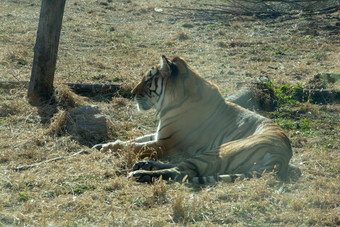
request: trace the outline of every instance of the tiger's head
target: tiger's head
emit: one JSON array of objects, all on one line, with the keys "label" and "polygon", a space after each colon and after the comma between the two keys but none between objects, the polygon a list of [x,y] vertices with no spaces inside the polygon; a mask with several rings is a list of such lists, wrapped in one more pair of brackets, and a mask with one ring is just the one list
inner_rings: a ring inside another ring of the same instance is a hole
[{"label": "tiger's head", "polygon": [[158,110],[164,98],[166,91],[166,87],[167,83],[171,76],[175,76],[177,69],[175,65],[167,58],[163,55],[160,60],[159,65],[154,66],[143,75],[142,79],[138,85],[133,89],[132,94],[134,97],[140,111],[146,111],[154,107]]},{"label": "tiger's head", "polygon": [[140,111],[146,111],[152,108],[155,108],[159,114],[164,109],[170,106],[175,106],[192,97],[196,99],[203,94],[204,87],[209,87],[203,84],[210,84],[205,80],[196,72],[180,57],[176,57],[169,59],[163,55],[160,60],[159,64],[153,67],[144,74],[140,83],[136,85],[132,92],[133,97],[134,97]]}]

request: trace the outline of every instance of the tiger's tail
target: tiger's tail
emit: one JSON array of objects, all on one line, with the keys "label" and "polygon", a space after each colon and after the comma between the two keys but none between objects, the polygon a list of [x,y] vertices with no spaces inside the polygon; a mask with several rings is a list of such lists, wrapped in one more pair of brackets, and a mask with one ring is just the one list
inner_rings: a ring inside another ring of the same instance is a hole
[{"label": "tiger's tail", "polygon": [[246,174],[222,174],[224,175],[212,176],[208,176],[194,177],[191,179],[190,180],[191,183],[200,184],[213,184],[219,182],[224,182],[231,183],[235,182],[236,179],[240,179],[241,180],[246,178],[247,177]]}]

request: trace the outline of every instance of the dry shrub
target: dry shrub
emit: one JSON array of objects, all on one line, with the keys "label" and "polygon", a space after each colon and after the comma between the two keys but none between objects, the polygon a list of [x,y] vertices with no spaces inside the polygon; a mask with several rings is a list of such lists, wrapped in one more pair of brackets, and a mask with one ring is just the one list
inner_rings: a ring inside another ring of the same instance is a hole
[{"label": "dry shrub", "polygon": [[15,106],[11,104],[13,104],[13,102],[9,102],[7,103],[2,103],[0,106],[0,117],[7,117],[11,115],[15,115],[18,110],[19,109]]},{"label": "dry shrub", "polygon": [[71,90],[69,86],[61,82],[57,81],[55,83],[54,95],[58,106],[63,108],[65,109],[77,107],[85,105],[88,105],[88,99],[83,96],[80,96],[76,94]]},{"label": "dry shrub", "polygon": [[[252,87],[254,99],[257,104],[258,105],[260,110],[269,111],[267,112],[274,111],[277,106],[278,100],[278,99],[275,94],[273,86],[269,86],[265,83],[260,83],[256,84]],[[268,81],[270,81],[269,78]]]},{"label": "dry shrub", "polygon": [[177,222],[179,221],[183,221],[184,219],[187,215],[187,211],[184,206],[184,196],[183,192],[179,191],[175,194],[175,195],[174,199],[171,204],[172,214],[173,220]]},{"label": "dry shrub", "polygon": [[62,110],[60,111],[52,117],[50,126],[47,131],[47,134],[52,135],[60,135],[65,133],[67,128],[68,120],[68,115],[66,111],[64,110]]},{"label": "dry shrub", "polygon": [[190,35],[184,32],[179,32],[173,36],[168,40],[164,42],[164,45],[171,47],[175,46],[176,45],[176,41],[178,41],[182,42],[190,39],[191,37]]},{"label": "dry shrub", "polygon": [[336,113],[340,113],[340,107],[339,105],[335,105],[329,104],[328,105],[324,105],[320,107],[320,110],[325,111],[331,112],[334,113],[332,112]]},{"label": "dry shrub", "polygon": [[254,182],[254,185],[250,193],[251,194],[251,198],[255,200],[256,201],[260,201],[266,197],[271,194],[271,192],[268,188],[266,184],[258,184]]},{"label": "dry shrub", "polygon": [[194,24],[190,23],[185,23],[181,25],[183,26],[181,27],[188,28],[193,28],[194,26]]},{"label": "dry shrub", "polygon": [[226,34],[228,33],[224,30],[220,29],[217,31],[217,35],[224,36],[228,35]]},{"label": "dry shrub", "polygon": [[191,38],[192,37],[188,34],[184,32],[180,32],[176,34],[172,39],[173,40],[185,41]]},{"label": "dry shrub", "polygon": [[211,195],[205,194],[207,193],[202,193],[199,198],[195,196],[192,199],[192,200],[189,205],[189,216],[190,220],[195,221],[202,221],[206,212],[210,210],[209,204]]},{"label": "dry shrub", "polygon": [[10,152],[1,152],[0,155],[0,164],[2,164],[8,162],[12,159],[12,156]]},{"label": "dry shrub", "polygon": [[13,52],[7,53],[3,59],[4,62],[9,62],[14,63],[18,65],[28,65],[30,61],[29,61],[30,56],[29,52],[26,47],[22,47],[16,50],[13,50]]},{"label": "dry shrub", "polygon": [[40,154],[41,153],[36,150],[31,148],[29,149],[25,149],[17,153],[18,157],[28,160],[27,159],[37,160],[41,159]]},{"label": "dry shrub", "polygon": [[61,106],[66,108],[73,107],[76,105],[75,94],[70,90],[68,86],[63,84],[60,84],[56,86],[55,91],[55,95],[57,100],[58,106]]},{"label": "dry shrub", "polygon": [[175,195],[173,200],[171,204],[173,221],[177,222],[188,223],[192,222],[203,221],[204,218],[207,212],[212,208],[209,206],[211,198],[211,194],[204,192],[200,192],[196,195],[192,194],[191,193],[189,198],[185,199],[185,192],[181,191],[178,191]]},{"label": "dry shrub", "polygon": [[303,208],[306,206],[306,202],[303,199],[295,198],[296,199],[292,199],[290,203],[290,207],[295,211],[299,211],[304,209]]},{"label": "dry shrub", "polygon": [[122,190],[120,189],[124,188],[126,182],[122,182],[124,181],[120,178],[119,177],[115,177],[112,181],[104,186],[104,188],[106,191],[110,191],[113,192],[111,191]]},{"label": "dry shrub", "polygon": [[304,103],[302,103],[299,105],[299,109],[298,111],[299,113],[308,114],[312,114],[314,115],[318,113],[320,107],[316,105],[313,105],[308,101]]},{"label": "dry shrub", "polygon": [[218,47],[223,48],[227,48],[229,46],[226,42],[222,41],[218,41],[217,44]]},{"label": "dry shrub", "polygon": [[[30,106],[27,104],[25,100],[18,97],[17,96],[14,100],[6,101],[2,101],[1,99],[0,110],[0,117],[7,117],[17,115],[23,115],[26,119],[26,116],[27,112],[31,112]],[[0,94],[1,96],[1,92]]]},{"label": "dry shrub", "polygon": [[152,193],[151,200],[152,204],[154,203],[158,204],[162,204],[167,202],[167,196],[166,198],[167,192],[167,190],[165,186],[164,180],[161,178],[155,182],[154,183],[152,186]]},{"label": "dry shrub", "polygon": [[125,98],[119,97],[113,97],[112,102],[113,107],[118,108],[119,108],[123,107],[127,105],[127,102]]},{"label": "dry shrub", "polygon": [[169,41],[164,42],[164,45],[171,47],[171,46],[175,46],[176,44],[176,42],[172,40],[167,40]]},{"label": "dry shrub", "polygon": [[116,174],[114,170],[110,169],[106,169],[104,172],[105,179],[106,178],[112,178],[116,176]]},{"label": "dry shrub", "polygon": [[119,158],[117,159],[115,159],[115,166],[116,166],[122,169],[132,169],[132,167],[138,160],[138,155],[135,154],[133,145],[129,145],[126,147],[118,150],[113,154]]},{"label": "dry shrub", "polygon": [[236,47],[249,47],[251,44],[248,43],[243,41],[236,40],[234,41],[234,40],[229,43],[229,47],[233,48]]}]

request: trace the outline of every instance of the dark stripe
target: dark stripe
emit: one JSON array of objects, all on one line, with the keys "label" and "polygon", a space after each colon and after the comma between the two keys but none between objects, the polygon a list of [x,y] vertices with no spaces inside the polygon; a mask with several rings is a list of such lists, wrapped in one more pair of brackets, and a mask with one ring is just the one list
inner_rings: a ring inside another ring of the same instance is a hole
[{"label": "dark stripe", "polygon": [[166,137],[160,138],[157,140],[166,140],[170,138],[175,135],[178,131],[179,131],[181,130],[177,130],[173,132],[173,133]]},{"label": "dark stripe", "polygon": [[[209,160],[205,160],[202,156],[213,156],[216,158],[217,157],[216,153],[213,155],[210,153],[208,154],[203,154],[199,157],[195,157],[191,160],[193,161],[187,161],[189,162],[193,165],[194,165],[197,170],[199,177],[200,176],[206,176],[207,174],[211,169],[215,163],[215,159],[214,161]],[[202,163],[208,165],[203,169],[202,165],[199,164]],[[202,171],[198,171],[199,169]],[[202,174],[199,173],[202,172]],[[200,163],[195,163],[198,162]],[[212,157],[208,157],[210,158]]]},{"label": "dark stripe", "polygon": [[259,151],[267,147],[268,147],[269,144],[261,144],[261,146],[255,149],[253,150],[255,151],[251,151],[253,152],[249,155],[248,156],[242,163],[238,164],[238,166],[236,168],[232,170],[232,172],[236,169],[244,165],[244,164],[249,162],[254,156],[255,155],[257,155],[258,151]]},{"label": "dark stripe", "polygon": [[177,114],[174,116],[168,118],[164,121],[170,121],[168,120],[175,119],[170,122],[166,124],[162,125],[162,127],[157,131],[159,132],[163,130],[163,129],[177,121],[176,118],[180,117],[181,114],[179,114],[181,113]]},{"label": "dark stripe", "polygon": [[196,174],[196,176],[200,176],[199,173],[198,168],[196,164],[189,160],[186,160],[184,163],[188,165],[191,165],[192,167],[193,168],[188,167],[188,169],[193,170]]},{"label": "dark stripe", "polygon": [[[217,142],[216,147],[221,146],[223,142],[226,138],[226,135],[230,133],[229,131],[226,132],[222,134],[222,132],[227,128],[223,128],[219,131],[218,135],[222,135],[218,141],[218,144]],[[214,142],[213,140],[213,144],[215,144],[215,141],[220,137],[216,136]]]},{"label": "dark stripe", "polygon": [[160,98],[161,97],[163,92],[163,89],[164,85],[163,87],[164,78],[161,78],[161,90],[159,94],[159,96],[156,102],[158,102]]},{"label": "dark stripe", "polygon": [[[149,89],[150,91],[151,92],[156,94],[157,95],[158,95],[156,91],[157,91],[158,85],[157,83],[158,79],[159,78],[155,78],[153,82],[155,85],[155,89],[153,90]],[[151,83],[150,87],[151,87],[152,83]]]},{"label": "dark stripe", "polygon": [[231,179],[231,182],[234,183],[235,181],[238,177],[239,176],[234,175],[230,175]]},{"label": "dark stripe", "polygon": [[217,157],[217,162],[214,163],[215,167],[215,173],[217,174],[221,168],[222,161],[220,157]]},{"label": "dark stripe", "polygon": [[207,150],[207,147],[203,147],[199,148],[198,150],[196,150],[195,154],[201,154],[201,152]]},{"label": "dark stripe", "polygon": [[205,184],[206,182],[205,178],[203,177],[198,177],[199,183],[200,184]]}]

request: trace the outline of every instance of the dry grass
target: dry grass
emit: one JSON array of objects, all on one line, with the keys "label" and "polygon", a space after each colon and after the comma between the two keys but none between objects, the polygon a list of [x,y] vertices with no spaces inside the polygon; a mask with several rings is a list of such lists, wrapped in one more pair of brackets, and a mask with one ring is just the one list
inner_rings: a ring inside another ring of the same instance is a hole
[{"label": "dry grass", "polygon": [[[66,130],[68,114],[77,106],[98,105],[106,117],[109,130],[109,140],[126,140],[155,131],[157,120],[152,111],[145,114],[137,113],[135,104],[130,100],[117,97],[110,100],[100,95],[94,99],[77,96],[60,84],[66,82],[99,83],[124,82],[132,87],[139,81],[141,72],[158,62],[159,56],[163,54],[168,56],[181,55],[206,78],[218,84],[224,97],[237,91],[239,82],[249,82],[260,76],[267,76],[277,84],[285,83],[305,85],[319,73],[340,73],[339,12],[327,15],[315,15],[311,17],[302,13],[270,19],[202,13],[199,9],[214,8],[216,2],[196,1],[105,1],[71,0],[66,3],[56,74],[56,104],[50,108],[38,109],[29,105],[25,98],[27,88],[0,89],[0,225],[8,226],[73,226],[77,225],[92,226],[176,226],[180,225],[199,226],[233,225],[246,226],[340,226],[340,183],[339,104],[319,106],[310,103],[281,106],[278,111],[267,115],[279,123],[288,133],[292,142],[294,154],[289,179],[285,182],[279,181],[269,172],[259,179],[241,180],[233,184],[221,183],[201,187],[185,183],[158,181],[153,184],[140,184],[126,179],[126,173],[137,159],[128,149],[115,154],[105,154],[94,151],[20,172],[14,171],[14,167],[30,164],[57,157],[70,155],[82,149],[88,149],[81,140]],[[29,80],[40,7],[40,0],[3,0],[0,6],[1,25],[0,30],[0,58],[1,80]],[[154,8],[161,8],[164,12],[156,12]],[[170,8],[180,5],[183,9]]]}]

